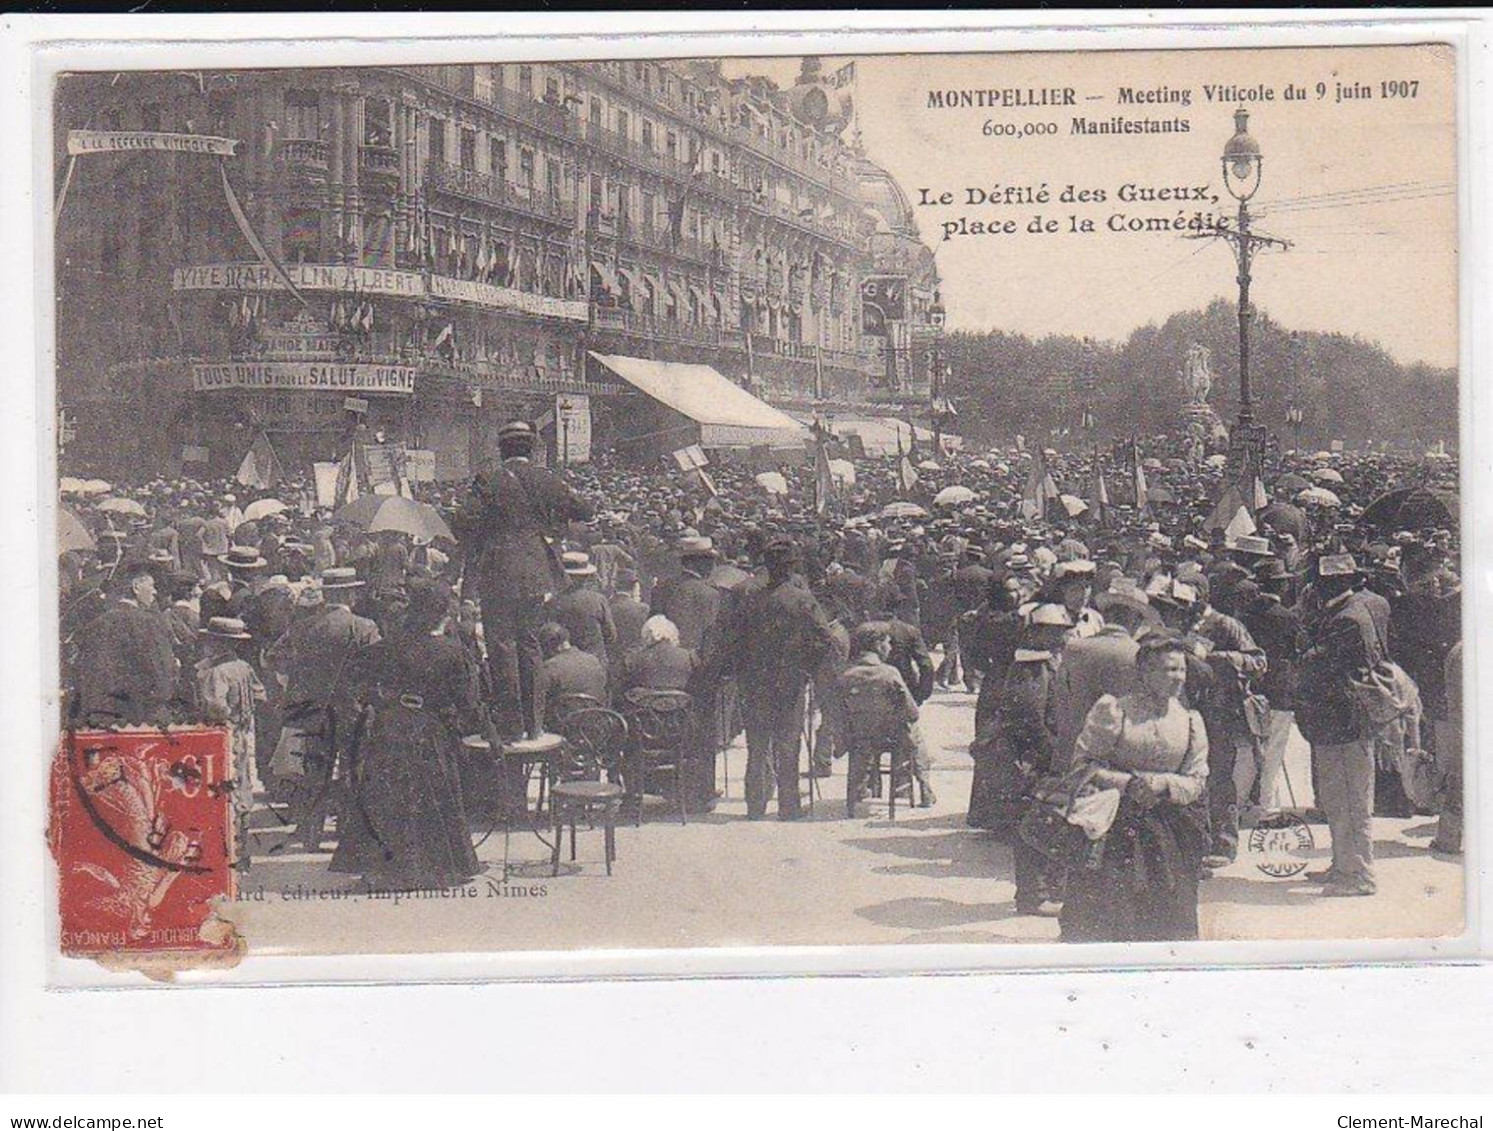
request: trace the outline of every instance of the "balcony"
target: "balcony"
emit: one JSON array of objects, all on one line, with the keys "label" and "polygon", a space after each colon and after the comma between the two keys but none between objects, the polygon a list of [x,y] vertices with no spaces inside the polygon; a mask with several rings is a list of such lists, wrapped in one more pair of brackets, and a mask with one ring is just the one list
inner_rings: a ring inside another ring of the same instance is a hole
[{"label": "balcony", "polygon": [[718,325],[683,322],[615,307],[606,307],[592,304],[593,325],[599,331],[611,331],[651,339],[714,347],[722,345],[722,331]]},{"label": "balcony", "polygon": [[365,144],[360,149],[360,170],[362,182],[367,188],[389,192],[397,191],[402,173],[399,152],[391,146]]},{"label": "balcony", "polygon": [[549,197],[523,186],[516,185],[489,174],[447,163],[430,163],[427,170],[427,177],[431,190],[522,213],[556,223],[573,224],[575,219],[574,202],[561,197]]},{"label": "balcony", "polygon": [[328,173],[329,145],[321,140],[292,139],[281,141],[275,151],[276,161],[294,181],[324,183]]},{"label": "balcony", "polygon": [[566,135],[574,131],[573,118],[562,106],[541,100],[495,85],[491,90],[491,104],[511,118],[540,128],[557,135]]},{"label": "balcony", "polygon": [[538,392],[620,392],[620,387],[613,384],[587,382],[582,375],[572,370],[547,369],[535,366],[502,365],[484,361],[450,361],[425,352],[402,359],[405,364],[416,364],[423,375],[462,383],[484,389]]}]

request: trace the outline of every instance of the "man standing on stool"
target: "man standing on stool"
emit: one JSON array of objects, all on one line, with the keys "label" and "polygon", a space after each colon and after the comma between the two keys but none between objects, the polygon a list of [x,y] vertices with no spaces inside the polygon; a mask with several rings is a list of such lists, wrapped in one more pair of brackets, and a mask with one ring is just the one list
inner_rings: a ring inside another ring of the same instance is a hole
[{"label": "man standing on stool", "polygon": [[509,742],[543,733],[534,687],[541,663],[538,631],[546,619],[546,605],[558,588],[559,563],[544,535],[558,532],[568,520],[589,520],[593,509],[552,473],[530,462],[536,438],[530,424],[518,420],[505,425],[499,432],[500,465],[477,475],[453,525],[465,551],[468,592],[479,597],[500,737]]}]

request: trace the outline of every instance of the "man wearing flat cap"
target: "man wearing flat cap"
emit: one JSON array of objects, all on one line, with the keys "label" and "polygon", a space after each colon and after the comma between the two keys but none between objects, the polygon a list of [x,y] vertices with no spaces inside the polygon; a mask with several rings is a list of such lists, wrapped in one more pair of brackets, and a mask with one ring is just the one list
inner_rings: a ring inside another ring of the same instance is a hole
[{"label": "man wearing flat cap", "polygon": [[500,464],[477,475],[466,499],[454,517],[453,527],[466,554],[468,582],[479,599],[500,732],[509,740],[543,731],[534,690],[540,663],[538,631],[545,620],[545,602],[559,589],[559,568],[545,535],[558,535],[565,522],[589,520],[593,509],[553,474],[532,464],[535,435],[529,424],[516,420],[499,430]]}]

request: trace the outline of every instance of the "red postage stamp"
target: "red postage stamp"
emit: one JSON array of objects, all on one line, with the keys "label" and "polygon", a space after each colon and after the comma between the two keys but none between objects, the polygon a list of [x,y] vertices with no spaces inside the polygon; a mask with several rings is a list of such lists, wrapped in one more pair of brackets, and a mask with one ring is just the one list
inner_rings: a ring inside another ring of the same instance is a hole
[{"label": "red postage stamp", "polygon": [[235,893],[235,852],[228,733],[221,727],[179,730],[76,731],[64,734],[51,774],[51,848],[58,866],[62,953],[77,956],[231,951],[236,943],[232,930],[215,915],[214,899],[232,900]]}]

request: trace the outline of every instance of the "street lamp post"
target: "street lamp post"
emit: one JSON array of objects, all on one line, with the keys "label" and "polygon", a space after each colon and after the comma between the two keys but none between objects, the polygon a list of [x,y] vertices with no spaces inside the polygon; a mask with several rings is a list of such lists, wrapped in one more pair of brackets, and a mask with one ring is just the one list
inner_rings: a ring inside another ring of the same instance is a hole
[{"label": "street lamp post", "polygon": [[942,423],[945,415],[943,380],[943,360],[941,347],[946,319],[946,310],[936,292],[928,313],[929,322],[934,332],[930,353],[930,385],[931,421],[933,426],[936,454],[941,457],[943,453]]},{"label": "street lamp post", "polygon": [[1250,301],[1251,267],[1256,250],[1268,246],[1284,249],[1290,246],[1288,242],[1251,232],[1248,204],[1261,185],[1263,158],[1258,141],[1248,133],[1248,111],[1241,107],[1235,111],[1235,132],[1225,145],[1221,160],[1224,183],[1228,192],[1239,204],[1236,227],[1231,230],[1222,224],[1200,237],[1217,236],[1228,241],[1235,254],[1238,268],[1239,398],[1238,418],[1230,443],[1230,461],[1240,482],[1262,473],[1266,446],[1265,428],[1255,424],[1250,380],[1249,329],[1252,313]]},{"label": "street lamp post", "polygon": [[1237,220],[1237,238],[1234,242],[1238,267],[1239,387],[1239,421],[1247,425],[1253,418],[1249,373],[1249,342],[1251,263],[1253,251],[1248,202],[1258,190],[1262,177],[1263,158],[1258,142],[1248,132],[1249,112],[1241,107],[1234,113],[1236,132],[1225,145],[1222,158],[1223,177],[1226,189],[1239,204]]}]

